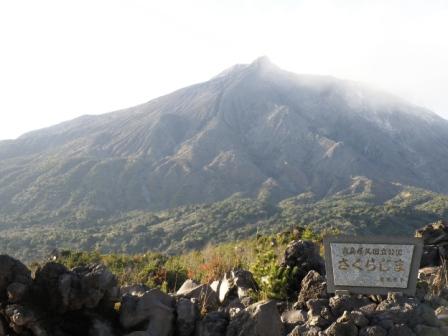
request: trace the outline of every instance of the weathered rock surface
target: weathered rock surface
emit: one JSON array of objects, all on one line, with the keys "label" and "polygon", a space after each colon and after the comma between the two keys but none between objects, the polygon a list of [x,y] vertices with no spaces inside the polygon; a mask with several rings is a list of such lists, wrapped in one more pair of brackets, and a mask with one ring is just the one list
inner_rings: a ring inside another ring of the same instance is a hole
[{"label": "weathered rock surface", "polygon": [[18,303],[22,301],[26,296],[28,292],[29,288],[29,285],[17,282],[13,282],[8,286],[6,291],[7,293],[7,297],[9,302],[14,303]]},{"label": "weathered rock surface", "polygon": [[193,335],[195,329],[196,323],[199,319],[200,315],[198,306],[190,300],[185,298],[180,298],[177,303],[176,308],[176,317],[177,315],[176,324],[176,332],[178,336],[189,336]]},{"label": "weathered rock surface", "polygon": [[116,335],[116,334],[111,325],[108,321],[101,319],[97,318],[92,320],[92,326],[91,326],[89,335],[100,336],[111,336]]},{"label": "weathered rock surface", "polygon": [[307,321],[308,317],[308,313],[304,310],[289,310],[291,311],[286,311],[282,313],[281,318],[282,322],[287,324],[291,324],[304,323]]},{"label": "weathered rock surface", "polygon": [[388,336],[415,336],[415,334],[408,326],[404,325],[394,325],[393,327],[389,329],[388,334]]},{"label": "weathered rock surface", "polygon": [[196,332],[195,336],[225,336],[227,328],[229,321],[228,317],[225,313],[216,311],[214,312],[208,313],[200,323],[198,323]]},{"label": "weathered rock surface", "polygon": [[233,283],[237,290],[238,297],[241,299],[247,296],[252,291],[257,292],[259,289],[258,285],[253,276],[251,272],[241,269],[231,270],[231,274],[233,281]]},{"label": "weathered rock surface", "polygon": [[325,334],[329,336],[357,336],[358,334],[358,329],[355,324],[351,321],[350,320],[346,321],[341,321],[337,320],[339,321],[333,323],[325,330]]},{"label": "weathered rock surface", "polygon": [[448,241],[448,222],[444,221],[440,221],[435,223],[427,225],[424,227],[416,231],[416,236],[423,238],[424,244],[427,245],[434,245],[439,246],[444,243]]},{"label": "weathered rock surface", "polygon": [[196,300],[201,308],[201,310],[211,311],[217,309],[219,305],[219,299],[217,293],[212,289],[210,285],[206,284],[198,284],[190,279],[185,281],[181,288],[177,291],[176,296],[183,297]]},{"label": "weathered rock surface", "polygon": [[316,245],[312,241],[297,240],[293,240],[287,247],[281,264],[283,267],[296,268],[295,280],[292,285],[288,285],[287,291],[292,295],[295,294],[297,295],[300,290],[300,286],[302,281],[309,271],[313,270],[321,274],[325,274],[325,268],[324,263],[318,252]]},{"label": "weathered rock surface", "polygon": [[398,301],[394,301],[386,300],[377,305],[375,316],[373,317],[373,321],[378,323],[378,324],[384,321],[390,321],[391,325],[396,324],[401,324],[414,325],[419,322],[418,309],[418,302],[415,300],[403,300]]},{"label": "weathered rock surface", "polygon": [[71,271],[67,270],[63,265],[51,262],[38,269],[36,273],[34,290],[41,300],[45,302],[46,309],[52,312],[59,313],[63,313],[69,311],[79,310],[83,308],[94,308],[98,306],[103,299],[118,300],[118,290],[115,276],[103,265],[95,264],[84,267],[79,267],[75,268]]},{"label": "weathered rock surface", "polygon": [[443,322],[448,325],[448,306],[440,306],[435,310],[435,314],[438,320],[442,321]]},{"label": "weathered rock surface", "polygon": [[150,290],[151,289],[147,286],[143,284],[136,284],[132,285],[127,285],[120,287],[119,294],[120,292],[120,296],[127,294],[137,295],[145,293],[145,292]]},{"label": "weathered rock surface", "polygon": [[[0,255],[0,300],[2,301],[6,300],[8,296],[7,292],[9,287],[14,284],[14,286],[23,286],[21,290],[26,291],[31,283],[31,273],[26,266],[19,261],[13,258],[6,255]],[[16,297],[13,299],[17,300],[20,298]]]},{"label": "weathered rock surface", "polygon": [[0,315],[0,336],[6,336],[7,331],[5,330],[7,330],[7,326],[6,322],[3,317],[3,316]]},{"label": "weathered rock surface", "polygon": [[308,319],[307,324],[311,326],[315,326],[320,328],[324,328],[328,327],[331,323],[335,321],[335,317],[332,313],[329,306],[329,301],[326,299],[311,299],[307,301],[306,305],[309,310],[308,313]]},{"label": "weathered rock surface", "polygon": [[16,333],[20,333],[30,331],[35,335],[44,336],[48,334],[44,329],[39,322],[41,316],[33,310],[29,308],[19,305],[13,304],[15,305],[8,305],[5,310],[5,314],[10,322],[10,326]]},{"label": "weathered rock surface", "polygon": [[136,295],[126,294],[122,299],[120,313],[120,324],[126,329],[137,327],[144,324],[144,329],[150,336],[169,336],[173,333],[175,316],[175,302],[174,298],[162,292],[158,289],[153,289],[141,295]]},{"label": "weathered rock surface", "polygon": [[360,297],[356,296],[346,295],[341,296],[337,296],[331,297],[329,301],[329,305],[333,315],[338,316],[342,315],[346,311],[351,311],[360,309],[362,307],[367,305],[371,303],[369,299],[363,296]]},{"label": "weathered rock surface", "polygon": [[361,329],[359,333],[359,336],[385,336],[387,335],[387,331],[383,328],[377,325],[373,325],[375,326],[369,326]]},{"label": "weathered rock surface", "polygon": [[231,271],[224,274],[223,278],[218,281],[212,283],[211,287],[218,295],[220,303],[227,303],[237,298],[241,300],[249,296],[250,292],[258,292],[259,287],[253,276],[251,272],[245,270],[239,269],[235,269]]},{"label": "weathered rock surface", "polygon": [[351,319],[357,327],[362,328],[368,325],[369,323],[369,321],[361,311],[351,311],[350,315]]},{"label": "weathered rock surface", "polygon": [[421,237],[424,242],[424,249],[422,258],[421,263],[421,267],[432,266],[436,266],[441,265],[443,259],[448,259],[448,222],[444,221],[438,221],[438,222],[430,224],[416,231],[416,237]]},{"label": "weathered rock surface", "polygon": [[303,279],[301,283],[301,287],[300,292],[298,297],[297,306],[300,308],[305,308],[307,300],[314,299],[328,298],[326,283],[325,279],[317,272],[311,269]]},{"label": "weathered rock surface", "polygon": [[226,336],[281,336],[283,333],[283,326],[281,322],[281,319],[274,301],[262,301],[252,305],[235,315],[232,320],[231,320],[227,330]]},{"label": "weathered rock surface", "polygon": [[438,328],[428,326],[424,325],[417,325],[414,329],[415,333],[419,336],[444,336]]}]

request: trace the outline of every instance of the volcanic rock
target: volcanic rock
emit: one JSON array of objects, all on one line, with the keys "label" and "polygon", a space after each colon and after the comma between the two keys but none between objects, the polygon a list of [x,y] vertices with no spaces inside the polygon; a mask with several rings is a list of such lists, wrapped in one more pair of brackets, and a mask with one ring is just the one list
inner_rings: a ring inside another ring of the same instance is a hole
[{"label": "volcanic rock", "polygon": [[283,328],[276,304],[274,301],[261,301],[250,306],[236,315],[234,317],[230,322],[227,331],[226,336],[283,336]]}]

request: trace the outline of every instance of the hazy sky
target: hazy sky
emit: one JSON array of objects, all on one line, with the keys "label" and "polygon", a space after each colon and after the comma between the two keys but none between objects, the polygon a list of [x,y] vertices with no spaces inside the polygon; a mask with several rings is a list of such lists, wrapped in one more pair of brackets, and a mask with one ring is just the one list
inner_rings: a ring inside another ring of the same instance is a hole
[{"label": "hazy sky", "polygon": [[235,63],[248,63],[259,56],[266,55],[280,67],[299,73],[325,74],[369,83],[427,107],[448,118],[448,0],[442,0],[302,0],[291,1],[271,0],[172,1],[108,0],[0,0],[0,139],[14,138],[27,131],[47,126],[84,114],[98,114],[136,105],[184,86],[206,80]]}]

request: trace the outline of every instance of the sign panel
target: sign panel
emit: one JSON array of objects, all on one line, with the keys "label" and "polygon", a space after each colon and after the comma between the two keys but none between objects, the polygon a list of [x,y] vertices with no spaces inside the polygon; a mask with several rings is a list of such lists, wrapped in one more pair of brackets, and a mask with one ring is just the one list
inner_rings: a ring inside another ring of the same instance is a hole
[{"label": "sign panel", "polygon": [[386,294],[390,292],[402,292],[410,295],[414,295],[423,246],[423,241],[419,238],[364,237],[348,236],[332,236],[324,238],[326,270],[327,274],[327,286],[329,293],[338,290],[348,290],[353,293],[366,294]]}]

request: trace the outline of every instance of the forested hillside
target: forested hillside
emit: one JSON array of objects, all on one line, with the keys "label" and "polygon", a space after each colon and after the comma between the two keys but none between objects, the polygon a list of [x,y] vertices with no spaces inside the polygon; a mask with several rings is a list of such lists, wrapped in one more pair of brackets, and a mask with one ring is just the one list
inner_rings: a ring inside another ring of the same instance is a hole
[{"label": "forested hillside", "polygon": [[448,217],[448,196],[427,191],[417,188],[398,185],[379,185],[364,178],[356,178],[350,188],[336,195],[319,200],[314,197],[312,193],[305,193],[282,201],[276,204],[269,203],[262,197],[255,199],[246,198],[236,195],[220,202],[186,206],[159,212],[134,211],[106,220],[101,219],[91,222],[63,221],[57,227],[47,226],[43,223],[15,223],[1,228],[0,242],[3,252],[27,260],[42,258],[54,249],[96,250],[102,253],[142,253],[148,251],[160,251],[170,254],[175,254],[203,247],[210,243],[219,243],[240,240],[253,237],[258,233],[275,233],[294,227],[308,228],[311,232],[320,233],[330,230],[356,234],[412,234],[415,229],[427,223]]}]

